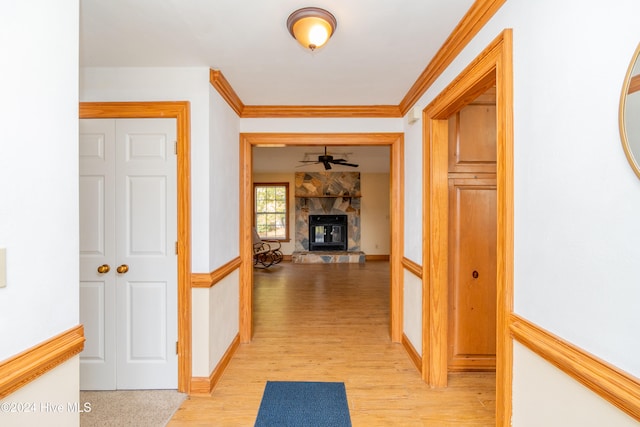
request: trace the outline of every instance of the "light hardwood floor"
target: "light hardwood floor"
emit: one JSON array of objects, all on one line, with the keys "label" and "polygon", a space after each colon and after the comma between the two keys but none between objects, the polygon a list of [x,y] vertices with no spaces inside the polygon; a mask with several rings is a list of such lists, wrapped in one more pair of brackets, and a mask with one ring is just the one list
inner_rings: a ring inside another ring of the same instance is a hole
[{"label": "light hardwood floor", "polygon": [[345,383],[353,426],[495,426],[495,375],[491,373],[450,373],[449,388],[431,389],[425,384],[401,345],[389,341],[389,270],[387,262],[369,261],[364,264],[294,264],[285,262],[265,270],[254,270],[254,337],[251,343],[241,345],[210,397],[190,397],[181,406],[168,425],[173,427],[187,425],[228,426],[253,426],[258,410],[266,381],[341,381]]}]

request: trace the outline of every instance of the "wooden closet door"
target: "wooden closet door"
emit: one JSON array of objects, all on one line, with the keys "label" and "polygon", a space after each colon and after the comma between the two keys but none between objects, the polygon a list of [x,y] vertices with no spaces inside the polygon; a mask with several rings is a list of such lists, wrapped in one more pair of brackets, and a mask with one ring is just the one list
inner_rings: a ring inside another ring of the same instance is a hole
[{"label": "wooden closet door", "polygon": [[449,173],[496,173],[496,111],[495,98],[491,99],[489,93],[484,95],[449,118],[449,164],[448,169]]},{"label": "wooden closet door", "polygon": [[496,179],[449,178],[449,233],[450,238],[449,251],[449,303],[448,362],[450,371],[495,370],[496,336],[496,237],[497,233],[496,214]]}]

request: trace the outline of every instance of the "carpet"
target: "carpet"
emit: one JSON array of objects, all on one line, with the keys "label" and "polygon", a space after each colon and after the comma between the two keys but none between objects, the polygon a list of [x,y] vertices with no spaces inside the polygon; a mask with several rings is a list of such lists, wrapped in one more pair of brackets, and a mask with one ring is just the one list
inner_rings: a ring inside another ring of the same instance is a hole
[{"label": "carpet", "polygon": [[266,385],[254,427],[351,427],[351,423],[344,382],[294,382],[268,381]]},{"label": "carpet", "polygon": [[80,427],[154,427],[165,426],[173,415],[179,408],[187,396],[174,390],[122,390],[118,391],[80,391],[80,406],[90,404],[90,412],[85,411],[80,414]]}]

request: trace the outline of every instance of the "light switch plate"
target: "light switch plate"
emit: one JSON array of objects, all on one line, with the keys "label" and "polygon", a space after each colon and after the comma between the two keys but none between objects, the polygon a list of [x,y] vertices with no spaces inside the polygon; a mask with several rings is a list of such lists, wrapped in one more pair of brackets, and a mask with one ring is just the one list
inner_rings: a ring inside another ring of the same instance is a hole
[{"label": "light switch plate", "polygon": [[7,278],[6,280],[7,275],[6,270],[6,248],[0,248],[0,288],[6,287],[7,283]]}]

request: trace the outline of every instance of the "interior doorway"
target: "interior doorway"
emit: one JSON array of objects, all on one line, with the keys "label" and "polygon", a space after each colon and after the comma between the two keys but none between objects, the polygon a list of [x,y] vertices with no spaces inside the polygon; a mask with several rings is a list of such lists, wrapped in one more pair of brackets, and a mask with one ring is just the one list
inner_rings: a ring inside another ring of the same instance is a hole
[{"label": "interior doorway", "polygon": [[449,118],[449,162],[448,177],[449,189],[448,212],[448,319],[448,371],[495,371],[496,335],[496,236],[497,226],[496,203],[496,125],[495,86],[491,88]]},{"label": "interior doorway", "polygon": [[400,342],[402,334],[402,287],[401,266],[403,242],[402,238],[403,198],[403,135],[399,133],[382,133],[371,134],[363,133],[361,134],[240,134],[240,177],[241,185],[240,192],[241,238],[240,242],[242,263],[240,274],[240,338],[242,342],[250,342],[253,332],[253,285],[251,232],[253,211],[252,189],[253,181],[253,146],[390,146],[390,226],[391,232],[390,257],[390,335],[393,342]]},{"label": "interior doorway", "polygon": [[448,181],[448,129],[450,117],[494,85],[496,89],[496,296],[496,425],[506,425],[510,419],[512,363],[512,344],[508,320],[513,308],[513,154],[512,31],[505,30],[459,75],[424,109],[425,128],[423,153],[425,166],[423,188],[424,218],[423,275],[425,282],[423,297],[423,377],[432,387],[443,387],[447,386],[448,364],[448,261],[448,202],[449,198]]}]

